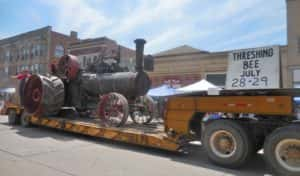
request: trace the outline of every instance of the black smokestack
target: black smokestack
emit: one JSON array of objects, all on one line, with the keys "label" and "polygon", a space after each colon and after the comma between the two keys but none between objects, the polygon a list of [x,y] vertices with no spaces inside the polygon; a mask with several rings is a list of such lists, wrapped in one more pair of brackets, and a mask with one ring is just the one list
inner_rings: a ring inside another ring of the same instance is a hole
[{"label": "black smokestack", "polygon": [[134,41],[136,45],[136,70],[137,72],[141,72],[145,69],[143,67],[144,65],[144,59],[143,61],[144,53],[144,46],[146,42],[144,39],[137,39]]}]

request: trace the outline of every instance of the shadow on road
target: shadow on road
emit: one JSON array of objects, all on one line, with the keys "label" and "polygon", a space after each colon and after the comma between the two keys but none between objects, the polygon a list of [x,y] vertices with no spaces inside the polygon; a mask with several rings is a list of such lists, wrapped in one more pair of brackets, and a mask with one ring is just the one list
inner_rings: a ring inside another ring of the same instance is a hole
[{"label": "shadow on road", "polygon": [[55,140],[66,141],[74,140],[74,136],[72,133],[68,133],[63,131],[60,131],[56,129],[47,128],[47,127],[34,126],[28,127],[28,128],[17,125],[10,125],[6,122],[0,122],[0,124],[8,126],[11,129],[16,131],[16,134],[20,135],[24,137],[31,138],[50,138],[48,137],[55,139]]}]

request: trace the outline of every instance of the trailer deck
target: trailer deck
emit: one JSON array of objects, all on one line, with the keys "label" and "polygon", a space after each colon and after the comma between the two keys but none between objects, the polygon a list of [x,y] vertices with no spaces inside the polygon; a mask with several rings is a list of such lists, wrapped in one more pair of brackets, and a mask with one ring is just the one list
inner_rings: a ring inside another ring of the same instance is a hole
[{"label": "trailer deck", "polygon": [[164,127],[163,124],[158,122],[150,125],[139,125],[131,123],[127,123],[124,127],[120,127],[114,128],[101,126],[98,119],[82,118],[72,118],[50,117],[42,117],[30,116],[29,119],[30,123],[37,125],[44,126],[48,127],[81,134],[118,141],[145,146],[148,147],[152,147],[172,151],[179,151],[181,147],[177,140],[168,136],[164,131]]}]

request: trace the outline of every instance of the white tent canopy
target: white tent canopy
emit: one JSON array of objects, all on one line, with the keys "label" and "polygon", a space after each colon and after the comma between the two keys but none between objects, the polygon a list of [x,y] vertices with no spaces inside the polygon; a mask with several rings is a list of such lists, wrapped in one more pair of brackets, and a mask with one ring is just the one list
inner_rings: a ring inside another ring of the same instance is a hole
[{"label": "white tent canopy", "polygon": [[202,91],[214,90],[218,90],[222,89],[218,87],[204,79],[202,79],[202,80],[187,86],[177,89],[177,91],[182,92],[195,92]]}]

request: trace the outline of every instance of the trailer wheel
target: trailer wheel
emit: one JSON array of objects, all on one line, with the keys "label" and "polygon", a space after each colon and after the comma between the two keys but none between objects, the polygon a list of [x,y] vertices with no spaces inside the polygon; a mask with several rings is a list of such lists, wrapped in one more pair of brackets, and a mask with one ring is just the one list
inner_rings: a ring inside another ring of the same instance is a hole
[{"label": "trailer wheel", "polygon": [[251,156],[254,152],[254,145],[249,135],[243,127],[237,123],[233,121],[227,120],[215,120],[207,125],[203,131],[202,140],[204,147],[207,152],[209,159],[213,162],[219,165],[227,167],[234,168],[238,167],[245,163]]},{"label": "trailer wheel", "polygon": [[8,112],[8,124],[11,125],[16,125],[18,120],[18,117],[16,111],[12,109],[9,109]]},{"label": "trailer wheel", "polygon": [[266,162],[267,162],[272,170],[276,173],[280,175],[295,176],[299,176],[300,174],[300,125],[293,125],[291,126],[284,127],[277,129],[268,136],[264,144],[264,154]]},{"label": "trailer wheel", "polygon": [[31,126],[31,125],[29,121],[30,114],[26,112],[23,112],[20,118],[21,125],[22,127],[26,127],[26,128]]}]

